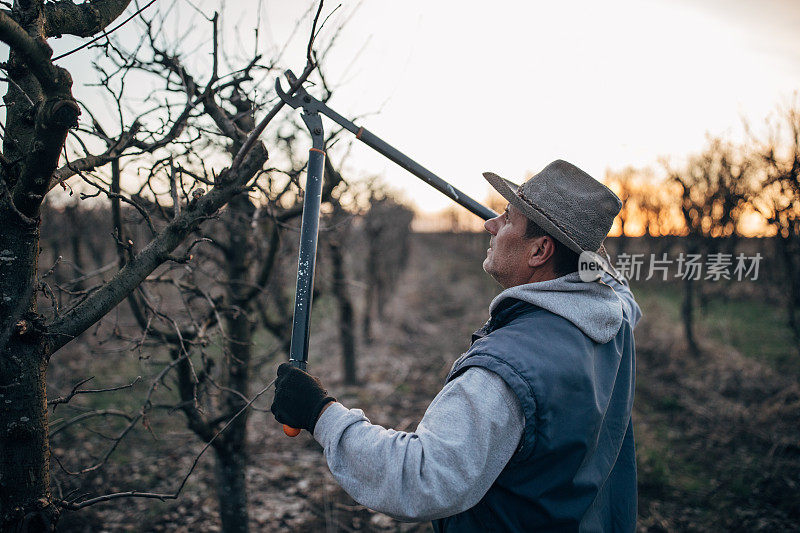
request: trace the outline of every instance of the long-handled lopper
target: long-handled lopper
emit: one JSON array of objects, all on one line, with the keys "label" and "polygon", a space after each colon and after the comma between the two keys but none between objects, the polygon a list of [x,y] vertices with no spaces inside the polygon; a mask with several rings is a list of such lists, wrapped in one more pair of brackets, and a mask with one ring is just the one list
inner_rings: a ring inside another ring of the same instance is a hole
[{"label": "long-handled lopper", "polygon": [[[325,157],[323,131],[320,113],[326,116],[355,135],[362,142],[410,172],[484,220],[498,216],[495,212],[466,195],[372,133],[341,116],[322,102],[312,97],[300,86],[292,96],[283,91],[279,78],[276,82],[276,91],[281,99],[295,109],[302,108],[303,112],[301,116],[311,135],[312,141],[309,157],[301,226],[296,293],[289,363],[305,371],[307,364],[310,320],[323,174]],[[293,437],[299,434],[300,430],[284,425],[284,433]],[[286,71],[285,75],[290,84],[295,84],[296,78],[291,71]]]}]

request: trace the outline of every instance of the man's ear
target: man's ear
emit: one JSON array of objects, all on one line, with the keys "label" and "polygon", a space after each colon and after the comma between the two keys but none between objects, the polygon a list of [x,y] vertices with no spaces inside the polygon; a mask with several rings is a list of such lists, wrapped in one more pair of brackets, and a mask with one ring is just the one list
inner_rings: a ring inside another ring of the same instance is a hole
[{"label": "man's ear", "polygon": [[555,252],[555,245],[553,239],[550,237],[545,235],[534,239],[528,254],[528,266],[532,268],[537,268],[548,262]]}]

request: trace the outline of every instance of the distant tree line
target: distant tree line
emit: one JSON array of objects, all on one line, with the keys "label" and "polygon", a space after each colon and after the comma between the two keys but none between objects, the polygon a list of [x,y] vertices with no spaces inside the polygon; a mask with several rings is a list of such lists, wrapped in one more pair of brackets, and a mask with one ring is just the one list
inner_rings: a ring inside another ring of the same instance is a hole
[{"label": "distant tree line", "polygon": [[[780,108],[777,119],[767,123],[767,133],[760,137],[747,128],[748,141],[740,145],[710,136],[704,149],[681,163],[662,162],[665,178],[654,179],[651,171],[632,168],[607,173],[606,182],[623,200],[624,206],[616,222],[616,229],[622,236],[617,252],[624,252],[627,235],[678,236],[679,240],[668,239],[667,246],[676,241],[681,250],[689,254],[732,254],[743,237],[763,236],[773,243],[780,266],[779,293],[784,302],[788,325],[800,347],[800,103],[796,97],[789,105]],[[693,351],[699,351],[693,324],[698,299],[703,300],[702,281],[685,277],[682,313],[687,342]]]}]

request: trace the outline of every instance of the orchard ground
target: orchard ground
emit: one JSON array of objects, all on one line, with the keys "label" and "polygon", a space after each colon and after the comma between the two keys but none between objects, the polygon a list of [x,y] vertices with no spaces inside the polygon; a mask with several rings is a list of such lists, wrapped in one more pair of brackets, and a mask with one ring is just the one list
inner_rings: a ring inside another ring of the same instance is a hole
[{"label": "orchard ground", "polygon": [[[638,370],[634,418],[639,471],[639,531],[794,531],[800,521],[800,359],[794,347],[781,308],[757,290],[711,300],[696,314],[702,355],[688,355],[680,323],[680,289],[673,285],[634,282],[633,289],[645,315],[635,332]],[[485,321],[489,302],[500,289],[480,268],[487,244],[487,236],[471,234],[414,234],[410,261],[381,321],[373,323],[373,343],[358,342],[360,386],[343,386],[334,302],[322,295],[315,303],[309,368],[344,405],[363,409],[372,422],[400,430],[413,431],[457,356],[467,349],[471,333]],[[339,489],[329,472],[319,446],[306,432],[291,440],[266,410],[273,395],[267,391],[250,416],[249,466],[247,470],[251,531],[430,531],[430,524],[404,524],[360,506]],[[62,484],[95,494],[124,490],[174,491],[202,446],[178,413],[162,413],[146,427],[139,427],[119,446],[103,469],[81,476],[69,476],[53,462],[56,494]],[[211,452],[204,456],[178,501],[118,500],[63,515],[58,531],[219,531]],[[129,393],[82,395],[51,414],[51,427],[83,410],[104,408],[135,411],[147,389],[147,358],[123,345],[114,351],[98,345],[104,337],[99,327],[56,354],[62,364],[51,366],[50,397],[67,393],[78,379],[94,374],[96,384],[127,383],[140,373],[146,378]],[[120,431],[115,422],[61,433],[53,437],[53,453],[70,471],[86,465],[105,451],[95,433]],[[279,360],[262,360],[250,392],[254,394],[273,378]],[[123,309],[104,328],[125,329],[133,325]],[[264,354],[271,348],[266,335],[256,337]],[[361,287],[355,279],[350,288],[357,301]]]}]

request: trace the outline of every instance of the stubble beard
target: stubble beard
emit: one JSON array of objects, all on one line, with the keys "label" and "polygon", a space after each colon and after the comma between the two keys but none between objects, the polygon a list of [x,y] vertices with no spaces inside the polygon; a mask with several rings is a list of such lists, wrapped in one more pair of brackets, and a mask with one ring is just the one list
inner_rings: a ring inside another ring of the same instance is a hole
[{"label": "stubble beard", "polygon": [[499,282],[497,275],[497,273],[494,269],[492,263],[492,255],[494,251],[493,249],[492,251],[487,253],[487,257],[484,260],[482,265],[484,272],[491,276],[495,281]]}]

